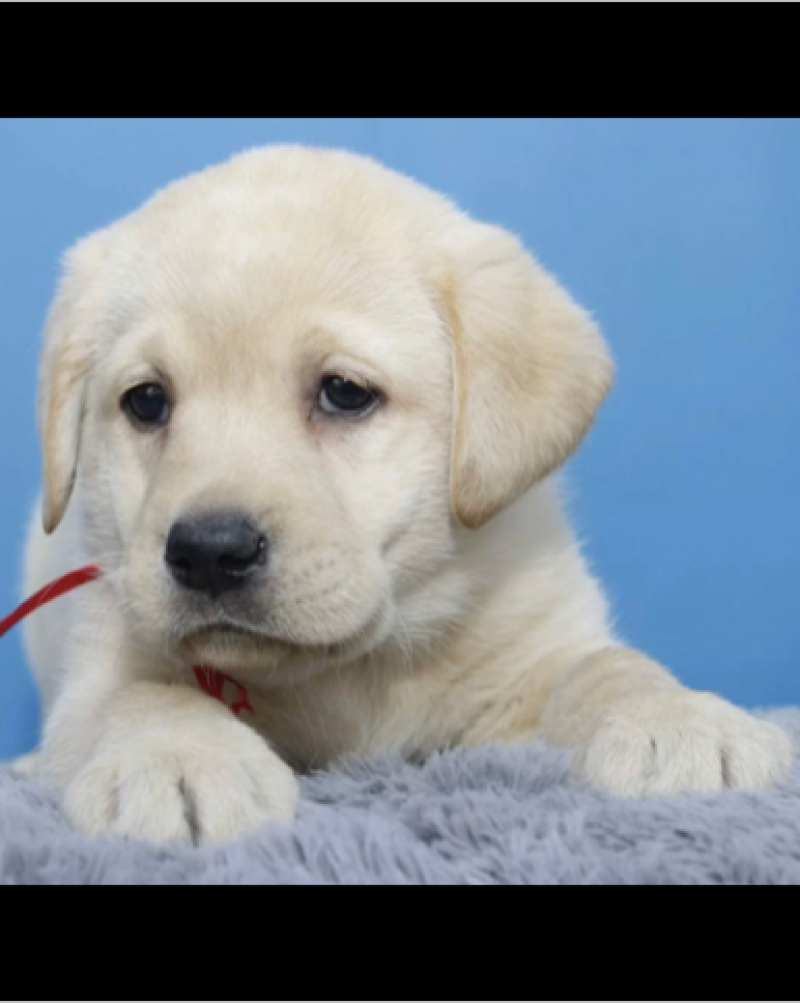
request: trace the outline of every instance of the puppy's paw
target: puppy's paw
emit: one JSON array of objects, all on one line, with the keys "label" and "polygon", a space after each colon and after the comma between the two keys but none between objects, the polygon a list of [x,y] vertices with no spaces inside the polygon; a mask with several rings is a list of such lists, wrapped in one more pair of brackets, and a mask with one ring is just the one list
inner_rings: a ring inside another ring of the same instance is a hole
[{"label": "puppy's paw", "polygon": [[756,791],[770,788],[788,777],[794,758],[794,747],[787,734],[777,726],[760,721],[716,697],[682,691],[662,692],[624,702],[611,709],[576,761],[576,771],[579,777],[617,796],[631,798],[669,797],[685,792],[714,793],[728,789]]},{"label": "puppy's paw", "polygon": [[12,774],[24,780],[35,780],[38,776],[40,764],[40,757],[38,753],[34,753],[17,760],[10,764],[9,769]]},{"label": "puppy's paw", "polygon": [[293,773],[256,734],[234,720],[193,727],[181,726],[176,733],[167,726],[148,730],[137,738],[130,737],[103,745],[65,792],[65,811],[77,830],[93,836],[110,835],[160,844],[178,843],[205,846],[223,844],[256,830],[268,822],[290,822],[296,815],[300,798],[299,784]]}]

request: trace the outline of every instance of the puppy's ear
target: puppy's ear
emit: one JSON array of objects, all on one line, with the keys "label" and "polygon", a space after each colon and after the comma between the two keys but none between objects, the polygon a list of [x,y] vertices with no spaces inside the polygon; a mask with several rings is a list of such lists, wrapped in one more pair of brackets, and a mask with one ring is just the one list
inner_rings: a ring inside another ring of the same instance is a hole
[{"label": "puppy's ear", "polygon": [[57,530],[66,514],[78,475],[86,396],[86,385],[91,363],[86,312],[83,300],[87,292],[93,256],[97,251],[88,240],[68,255],[64,279],[46,325],[38,405],[44,468],[44,497],[43,514],[45,531],[50,535]]},{"label": "puppy's ear", "polygon": [[515,238],[497,228],[476,226],[470,233],[461,232],[458,246],[452,245],[450,260],[457,261],[448,281],[447,304],[455,341],[457,394],[453,482],[453,506],[456,519],[467,528],[479,529],[516,501],[534,485],[561,467],[579,447],[612,385],[615,367],[596,325],[534,261]]}]

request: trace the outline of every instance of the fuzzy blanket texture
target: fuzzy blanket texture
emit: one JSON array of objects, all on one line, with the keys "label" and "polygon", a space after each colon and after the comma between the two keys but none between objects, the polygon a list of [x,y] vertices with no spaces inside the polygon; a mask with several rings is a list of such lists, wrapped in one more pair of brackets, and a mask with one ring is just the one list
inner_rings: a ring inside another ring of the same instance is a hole
[{"label": "fuzzy blanket texture", "polygon": [[[37,786],[0,773],[0,885],[145,885],[795,885],[800,884],[800,768],[783,788],[766,794],[730,794],[723,797],[692,797],[643,804],[617,801],[574,784],[568,779],[568,761],[562,754],[542,747],[512,751],[496,749],[445,754],[422,767],[388,760],[363,763],[306,779],[303,816],[291,827],[270,827],[236,845],[217,850],[164,849],[81,837],[71,831],[50,796]],[[800,745],[800,710],[769,715],[789,730]]]}]

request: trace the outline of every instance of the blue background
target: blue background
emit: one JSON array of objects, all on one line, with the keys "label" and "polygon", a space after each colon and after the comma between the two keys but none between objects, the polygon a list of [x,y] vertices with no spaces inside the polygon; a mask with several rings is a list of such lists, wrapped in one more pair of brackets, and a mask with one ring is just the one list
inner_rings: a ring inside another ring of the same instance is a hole
[{"label": "blue background", "polygon": [[[0,120],[0,611],[15,606],[23,529],[38,486],[38,461],[33,410],[39,331],[53,291],[59,255],[76,239],[137,207],[161,185],[249,147],[283,140],[342,146],[372,154],[453,196],[475,215],[513,228],[600,319],[622,367],[618,389],[573,473],[575,515],[599,571],[607,582],[625,636],[670,666],[690,685],[719,692],[745,705],[800,704],[800,125],[790,120],[349,120]],[[18,636],[0,643],[0,757],[23,752],[35,742],[37,700],[24,668]]]}]

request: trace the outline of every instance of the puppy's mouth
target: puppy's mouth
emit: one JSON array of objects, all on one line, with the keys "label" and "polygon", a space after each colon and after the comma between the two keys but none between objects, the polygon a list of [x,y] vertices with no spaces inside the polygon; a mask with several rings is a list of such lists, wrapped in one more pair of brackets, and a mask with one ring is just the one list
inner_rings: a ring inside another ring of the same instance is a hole
[{"label": "puppy's mouth", "polygon": [[280,643],[275,639],[253,628],[230,624],[218,624],[200,628],[188,635],[186,640],[199,642],[224,640],[239,641],[243,640],[264,643]]},{"label": "puppy's mouth", "polygon": [[233,623],[221,622],[199,626],[184,634],[178,643],[177,654],[191,664],[204,664],[224,672],[264,669],[273,671],[285,664],[293,661],[297,654],[296,649],[284,641],[254,627]]},{"label": "puppy's mouth", "polygon": [[251,650],[278,649],[287,649],[294,647],[284,640],[254,627],[232,623],[221,622],[198,627],[185,634],[181,640],[181,647],[196,652],[218,649],[229,649],[242,648]]},{"label": "puppy's mouth", "polygon": [[291,673],[295,683],[335,664],[346,664],[374,649],[382,643],[388,633],[385,618],[379,615],[364,628],[348,637],[333,639],[326,644],[271,632],[267,629],[227,620],[196,625],[185,633],[178,642],[178,655],[194,664],[206,664],[222,671],[267,670],[273,674],[275,683],[283,681],[283,671]]}]

